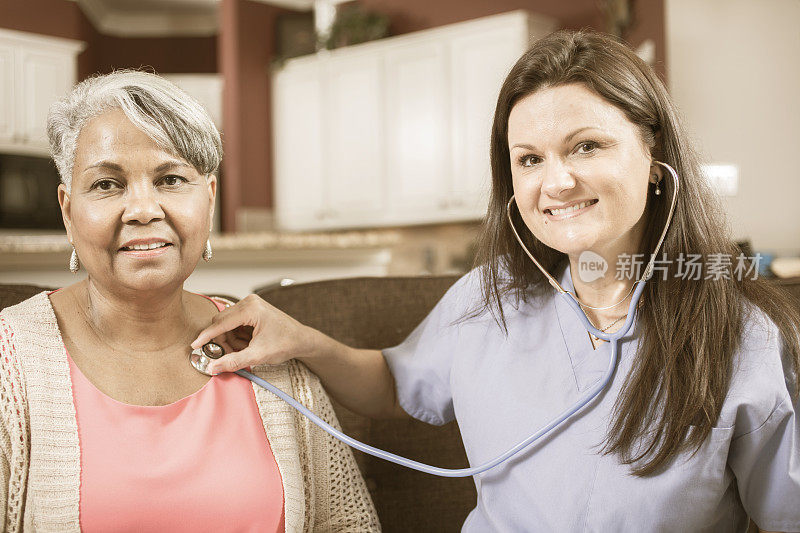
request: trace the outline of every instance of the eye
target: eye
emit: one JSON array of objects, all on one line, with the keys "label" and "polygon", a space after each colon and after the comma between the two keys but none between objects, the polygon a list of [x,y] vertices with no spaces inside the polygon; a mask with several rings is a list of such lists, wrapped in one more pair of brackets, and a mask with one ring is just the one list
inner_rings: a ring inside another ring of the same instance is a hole
[{"label": "eye", "polygon": [[586,154],[594,152],[598,148],[599,144],[594,141],[586,141],[580,143],[577,147],[578,153]]},{"label": "eye", "polygon": [[96,189],[102,191],[110,191],[119,186],[114,180],[110,179],[100,179],[92,185],[91,189]]},{"label": "eye", "polygon": [[187,183],[188,181],[187,179],[181,176],[175,175],[167,175],[160,179],[161,183],[167,186],[173,187],[179,185],[183,183]]},{"label": "eye", "polygon": [[538,156],[528,154],[523,156],[518,159],[518,164],[522,167],[529,168],[541,162],[541,158]]}]

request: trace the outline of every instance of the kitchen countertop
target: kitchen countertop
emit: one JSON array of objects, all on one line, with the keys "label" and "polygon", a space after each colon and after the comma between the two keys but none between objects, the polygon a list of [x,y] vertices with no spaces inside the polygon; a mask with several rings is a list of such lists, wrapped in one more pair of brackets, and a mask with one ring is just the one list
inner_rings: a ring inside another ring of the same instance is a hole
[{"label": "kitchen countertop", "polygon": [[[320,233],[261,232],[230,234],[211,234],[211,242],[214,255],[213,263],[200,262],[198,269],[284,264],[303,265],[343,265],[361,261],[386,263],[391,255],[390,250],[403,241],[401,232],[394,230],[367,230]],[[65,234],[13,234],[7,230],[0,233],[0,273],[7,277],[12,273],[20,277],[24,271],[62,269],[68,259],[71,248]]]},{"label": "kitchen countertop", "polygon": [[[267,249],[282,250],[324,250],[362,248],[381,248],[395,245],[401,242],[401,233],[393,230],[370,230],[321,233],[301,233],[263,232],[228,234],[211,234],[212,246],[215,252],[222,251],[261,250]],[[69,252],[71,248],[65,234],[34,234],[26,235],[0,234],[0,254],[24,254],[57,253]]]},{"label": "kitchen countertop", "polygon": [[[366,230],[319,233],[297,233],[269,232],[226,234],[211,234],[211,240],[214,256],[211,262],[199,261],[192,274],[184,283],[188,291],[213,294],[220,292],[240,298],[261,286],[289,278],[299,282],[353,276],[385,276],[393,256],[393,250],[402,240],[402,232],[395,230]],[[86,274],[83,270],[74,276],[67,269],[71,248],[65,234],[30,232],[26,234],[15,234],[10,230],[1,230],[0,235],[0,283],[25,283],[43,286],[67,286]]]}]

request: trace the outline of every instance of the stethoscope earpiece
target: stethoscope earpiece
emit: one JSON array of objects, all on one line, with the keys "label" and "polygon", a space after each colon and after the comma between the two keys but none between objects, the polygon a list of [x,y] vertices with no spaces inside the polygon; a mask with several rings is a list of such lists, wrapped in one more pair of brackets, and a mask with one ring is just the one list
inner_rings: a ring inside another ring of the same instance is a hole
[{"label": "stethoscope earpiece", "polygon": [[208,342],[200,348],[192,351],[189,355],[190,364],[197,370],[202,373],[209,376],[215,375],[210,373],[207,370],[208,365],[214,360],[221,358],[225,353],[224,348],[218,344],[213,342]]}]

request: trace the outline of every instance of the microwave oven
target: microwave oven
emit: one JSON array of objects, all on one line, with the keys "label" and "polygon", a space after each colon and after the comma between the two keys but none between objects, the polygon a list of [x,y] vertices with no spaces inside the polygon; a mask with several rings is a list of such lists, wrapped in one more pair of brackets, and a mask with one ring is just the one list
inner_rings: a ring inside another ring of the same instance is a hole
[{"label": "microwave oven", "polygon": [[63,230],[63,223],[57,197],[57,187],[60,182],[54,162],[50,158],[42,157],[6,154],[0,154],[0,229],[8,229]]}]

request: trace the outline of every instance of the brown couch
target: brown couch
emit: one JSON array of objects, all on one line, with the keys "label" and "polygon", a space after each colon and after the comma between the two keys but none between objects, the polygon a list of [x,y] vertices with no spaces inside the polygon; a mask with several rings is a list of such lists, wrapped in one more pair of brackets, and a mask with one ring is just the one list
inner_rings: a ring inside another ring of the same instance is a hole
[{"label": "brown couch", "polygon": [[[263,289],[257,294],[302,322],[355,347],[382,348],[400,343],[425,316],[457,277],[441,277],[389,278],[358,278],[327,281]],[[441,478],[409,470],[355,451],[356,458],[366,480],[376,506],[385,532],[457,532],[476,501],[475,489],[471,478],[453,479]],[[455,468],[468,466],[458,428],[455,422],[438,428],[412,420],[374,421],[360,417],[337,405],[336,409],[345,433],[364,442],[432,465]],[[29,285],[0,285],[0,309],[19,302],[44,289]]]},{"label": "brown couch", "polygon": [[[396,278],[358,278],[326,281],[262,289],[257,294],[302,322],[354,347],[375,348],[387,347],[401,342],[422,319],[456,278],[452,277],[400,277]],[[440,532],[457,531],[477,500],[472,479],[446,479],[419,473],[355,452],[357,460],[373,497],[385,532]],[[466,466],[467,462],[456,423],[435,427],[411,420],[374,421],[360,417],[337,405],[337,412],[345,432],[362,441],[426,463],[453,468]],[[0,285],[0,309],[29,297],[42,289],[34,286]],[[777,281],[795,296],[800,307],[800,278]]]}]

